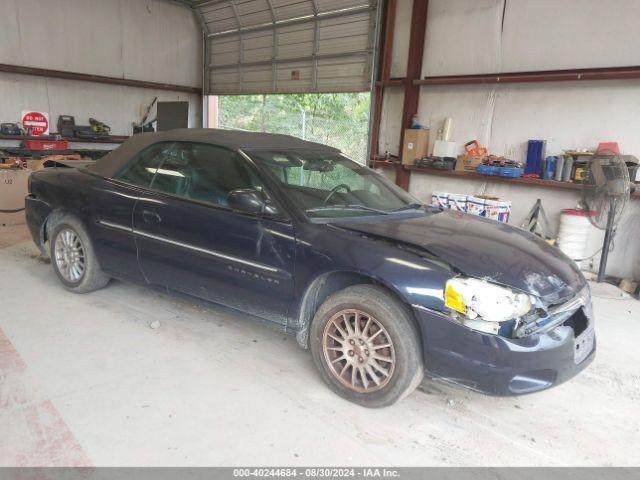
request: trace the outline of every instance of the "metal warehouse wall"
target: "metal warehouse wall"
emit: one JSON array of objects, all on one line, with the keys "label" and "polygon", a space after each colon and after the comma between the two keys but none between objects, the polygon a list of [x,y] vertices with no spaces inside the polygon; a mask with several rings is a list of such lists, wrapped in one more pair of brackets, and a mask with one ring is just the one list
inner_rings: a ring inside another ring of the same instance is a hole
[{"label": "metal warehouse wall", "polygon": [[[430,76],[636,65],[640,65],[640,31],[635,24],[640,12],[640,0],[430,0],[422,75]],[[420,93],[419,116],[422,123],[432,127],[432,141],[445,116],[454,118],[453,138],[461,151],[463,143],[474,138],[489,146],[492,152],[523,160],[526,156],[526,140],[534,138],[547,139],[547,154],[560,153],[561,149],[596,146],[598,141],[610,140],[619,142],[622,151],[640,157],[640,83],[636,80],[623,81],[571,82],[497,85],[423,86]],[[541,197],[555,227],[561,209],[574,206],[579,199],[579,193],[489,184],[485,191],[514,201],[513,223],[519,224],[537,198]],[[607,270],[611,275],[640,277],[640,253],[635,240],[640,237],[640,201],[631,200],[616,240],[616,246]],[[386,88],[384,99],[379,144],[380,152],[398,153],[403,98],[401,89]],[[391,77],[401,77],[405,74],[412,1],[399,0],[392,62]],[[484,182],[453,180],[443,185],[443,178],[424,175],[412,175],[411,192],[426,200],[433,190],[479,193],[484,190]],[[592,239],[589,254],[599,249],[598,239]]]},{"label": "metal warehouse wall", "polygon": [[[202,32],[191,10],[164,0],[0,0],[0,63],[195,87],[200,87],[202,80]],[[0,73],[0,121],[18,121],[21,110],[30,109],[47,111],[54,126],[59,114],[75,115],[77,123],[86,124],[90,116],[110,124],[113,134],[130,134],[132,121],[139,121],[143,111],[156,95],[161,100],[188,100],[190,104],[190,125],[201,125],[201,97],[195,94],[21,75]]]}]

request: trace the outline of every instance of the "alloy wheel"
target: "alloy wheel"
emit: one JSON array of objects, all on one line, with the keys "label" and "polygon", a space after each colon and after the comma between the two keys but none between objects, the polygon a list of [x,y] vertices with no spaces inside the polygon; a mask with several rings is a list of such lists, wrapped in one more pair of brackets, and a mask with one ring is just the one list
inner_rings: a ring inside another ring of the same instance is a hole
[{"label": "alloy wheel", "polygon": [[81,241],[76,232],[69,228],[65,228],[58,233],[55,241],[54,252],[56,265],[62,277],[69,283],[78,283],[82,278],[86,269],[86,263],[84,249]]},{"label": "alloy wheel", "polygon": [[396,359],[393,343],[389,334],[382,324],[372,316],[363,311],[355,309],[344,309],[333,315],[327,323],[323,333],[322,346],[325,359],[333,376],[342,384],[351,390],[361,393],[369,393],[383,388],[391,379],[395,368]]}]

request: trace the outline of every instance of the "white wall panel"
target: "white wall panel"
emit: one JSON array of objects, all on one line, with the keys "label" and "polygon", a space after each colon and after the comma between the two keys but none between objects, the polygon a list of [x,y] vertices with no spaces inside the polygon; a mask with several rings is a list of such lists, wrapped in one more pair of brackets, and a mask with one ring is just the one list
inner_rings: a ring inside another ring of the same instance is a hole
[{"label": "white wall panel", "polygon": [[2,14],[0,18],[0,63],[135,79],[192,86],[201,85],[201,49],[202,39],[199,26],[192,12],[181,6],[162,0],[46,0],[2,0]]},{"label": "white wall panel", "polygon": [[507,0],[504,26],[502,71],[517,71],[582,68],[633,65],[640,65],[640,30],[637,26],[637,22],[640,17],[640,0]]},{"label": "white wall panel", "polygon": [[431,87],[421,87],[418,114],[418,118],[423,125],[431,127],[432,133],[429,140],[431,149],[444,119],[449,116],[454,119],[451,140],[458,142],[458,149],[462,151],[462,145],[472,139],[477,139],[485,145],[490,141],[492,130],[493,108],[496,97],[495,87],[490,86],[478,85],[467,88],[443,86]]},{"label": "white wall panel", "polygon": [[[430,0],[428,12],[428,23],[426,31],[422,76],[432,76],[495,72],[500,70],[501,30],[502,15],[504,0]],[[545,35],[546,29],[537,33]]]},{"label": "white wall panel", "polygon": [[122,36],[122,1],[80,0],[49,0],[45,2],[38,0],[3,0],[0,18],[0,62],[10,64],[112,76],[121,76],[123,72],[121,53],[123,47]]},{"label": "white wall panel", "polygon": [[[430,0],[423,66],[423,76],[433,76],[500,72],[636,65],[640,63],[640,50],[634,47],[640,44],[640,29],[633,27],[631,19],[640,18],[640,1],[636,0],[534,0]],[[403,13],[407,9],[400,9],[397,26],[406,37],[410,23]],[[401,37],[399,49],[406,43]],[[610,48],[617,44],[624,48]]]},{"label": "white wall panel", "polygon": [[561,153],[563,149],[578,148],[596,148],[599,141],[617,141],[623,152],[640,155],[640,135],[638,135],[640,114],[640,86],[637,81],[615,81],[535,84],[500,87],[495,104],[493,119],[493,131],[490,144],[498,153],[508,153],[521,161],[526,159],[526,140],[536,138],[547,139],[547,154]]},{"label": "white wall panel", "polygon": [[[202,32],[191,10],[163,0],[0,0],[0,63],[189,86],[200,86],[202,78]],[[60,113],[74,115],[78,124],[88,124],[88,117],[94,117],[110,125],[114,134],[131,134],[131,122],[141,120],[141,112],[156,95],[162,100],[190,100],[191,126],[199,126],[201,105],[197,95],[70,81],[5,74],[0,74],[0,121],[17,121],[23,109],[41,109],[48,112],[54,126]]]},{"label": "white wall panel", "polygon": [[390,75],[393,78],[398,78],[406,76],[407,63],[408,59],[408,50],[412,8],[413,4],[413,0],[397,0],[397,6],[394,33],[394,41],[392,47]]},{"label": "white wall panel", "polygon": [[637,132],[637,123],[640,116],[640,89],[636,80],[624,81],[603,81],[487,86],[480,85],[466,86],[422,86],[418,113],[421,123],[432,127],[431,145],[444,117],[451,116],[454,120],[452,139],[458,142],[458,152],[462,152],[462,146],[467,140],[478,139],[484,145],[489,145],[492,152],[522,161],[526,160],[526,142],[530,139],[547,139],[547,153],[552,154],[561,153],[563,149],[580,148],[596,148],[598,141],[617,141],[624,152],[640,154],[640,137]]},{"label": "white wall panel", "polygon": [[[181,6],[162,0],[122,0],[122,22],[121,27],[123,76],[127,78],[190,86],[202,86],[202,35],[200,27],[192,12]],[[74,3],[79,0],[66,0],[64,1]],[[109,3],[116,0],[105,0]]]}]

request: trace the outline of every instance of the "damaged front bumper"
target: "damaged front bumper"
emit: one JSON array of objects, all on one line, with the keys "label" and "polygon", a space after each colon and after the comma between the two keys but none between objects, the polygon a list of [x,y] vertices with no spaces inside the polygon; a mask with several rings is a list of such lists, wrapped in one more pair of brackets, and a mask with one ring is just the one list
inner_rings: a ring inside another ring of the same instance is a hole
[{"label": "damaged front bumper", "polygon": [[461,325],[443,314],[415,306],[414,310],[421,329],[426,371],[432,376],[488,394],[506,396],[530,393],[548,388],[570,379],[582,370],[594,359],[596,344],[590,306],[586,309],[579,307],[574,310],[576,318],[587,313],[589,317],[583,328],[577,328],[571,316],[552,328],[543,328],[522,338],[508,338],[498,335],[484,333]]}]

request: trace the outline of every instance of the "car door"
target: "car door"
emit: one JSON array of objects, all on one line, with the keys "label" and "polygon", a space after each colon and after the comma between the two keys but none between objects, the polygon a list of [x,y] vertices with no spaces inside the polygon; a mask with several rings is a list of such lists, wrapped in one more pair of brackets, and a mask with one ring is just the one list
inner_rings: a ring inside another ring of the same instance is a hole
[{"label": "car door", "polygon": [[139,198],[134,210],[133,223],[142,271],[149,282],[222,304],[283,324],[293,295],[293,275],[295,243],[293,225],[282,216],[251,215],[233,211],[227,205],[227,195],[233,190],[251,188],[267,196],[265,188],[251,164],[236,152],[209,144],[180,142],[157,170],[150,189]]},{"label": "car door", "polygon": [[113,179],[107,179],[95,176],[89,177],[88,182],[92,184],[90,203],[87,207],[91,209],[90,235],[94,241],[94,247],[102,268],[114,277],[144,282],[137,256],[137,248],[132,229],[132,217],[135,204],[143,189],[148,188],[158,166],[162,160],[162,155],[171,147],[172,143],[162,142],[145,148],[131,159],[123,170]]}]

